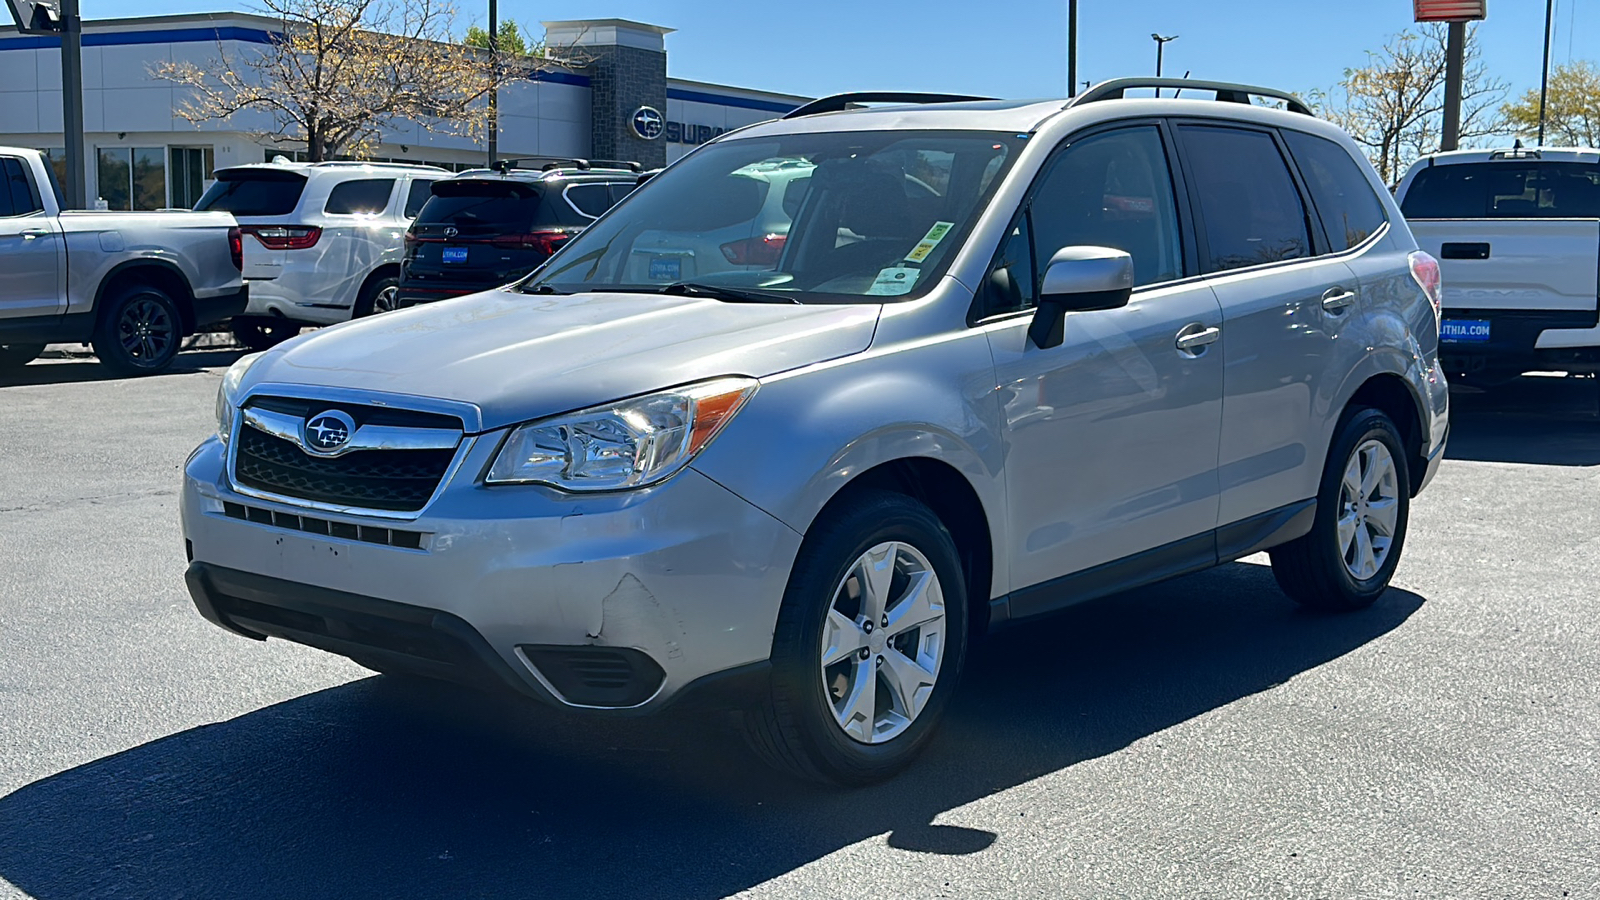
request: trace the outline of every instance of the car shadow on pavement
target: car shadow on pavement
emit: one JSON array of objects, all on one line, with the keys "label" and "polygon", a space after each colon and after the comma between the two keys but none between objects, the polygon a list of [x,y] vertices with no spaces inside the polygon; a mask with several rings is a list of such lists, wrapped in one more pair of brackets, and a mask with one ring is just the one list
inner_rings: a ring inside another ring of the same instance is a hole
[{"label": "car shadow on pavement", "polygon": [[[888,845],[909,852],[970,855],[1019,836],[935,823],[943,813],[1033,779],[1099,756],[1325,664],[1398,628],[1425,601],[1395,588],[1362,614],[1331,616],[1300,612],[1278,592],[1267,567],[1239,563],[1082,607],[996,636],[981,649],[931,749],[911,770],[887,784],[848,792],[794,783],[763,768],[729,732],[702,718],[594,722],[500,702],[449,687],[389,678],[356,681],[155,741],[42,779],[0,799],[0,876],[39,900],[93,897],[721,897],[767,881],[851,844],[886,834]],[[1019,817],[1018,833],[1038,827]]]},{"label": "car shadow on pavement", "polygon": [[1451,431],[1446,450],[1447,459],[1566,466],[1600,466],[1600,380],[1586,378],[1524,377],[1485,391],[1451,389]]},{"label": "car shadow on pavement", "polygon": [[[0,369],[0,388],[32,385],[86,383],[127,380],[127,376],[118,375],[99,363],[93,355],[60,359],[41,359],[15,369]],[[136,378],[159,378],[173,375],[190,374],[208,368],[227,368],[246,351],[229,349],[206,349],[181,352],[168,370],[152,375],[132,376]]]}]

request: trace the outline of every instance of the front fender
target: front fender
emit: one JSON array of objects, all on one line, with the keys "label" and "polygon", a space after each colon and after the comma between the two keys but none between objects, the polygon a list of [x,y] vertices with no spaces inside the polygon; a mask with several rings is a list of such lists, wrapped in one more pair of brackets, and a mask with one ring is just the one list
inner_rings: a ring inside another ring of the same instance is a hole
[{"label": "front fender", "polygon": [[[851,482],[876,466],[902,459],[925,458],[948,464],[970,483],[988,518],[991,546],[1004,547],[1005,498],[1002,471],[1004,455],[990,353],[981,333],[963,331],[933,342],[899,344],[766,379],[745,409],[696,461],[693,467],[804,535],[826,504]],[[1003,593],[1004,566],[996,565],[994,589]]]}]

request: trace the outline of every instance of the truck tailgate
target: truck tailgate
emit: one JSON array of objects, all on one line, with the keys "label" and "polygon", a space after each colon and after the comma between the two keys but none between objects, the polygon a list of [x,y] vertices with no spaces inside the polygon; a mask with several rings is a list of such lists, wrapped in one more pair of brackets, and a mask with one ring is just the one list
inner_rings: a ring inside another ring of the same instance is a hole
[{"label": "truck tailgate", "polygon": [[1592,219],[1435,219],[1409,220],[1408,224],[1420,248],[1440,260],[1443,283],[1443,306],[1448,309],[1544,311],[1548,310],[1595,311],[1600,290],[1600,220]]}]

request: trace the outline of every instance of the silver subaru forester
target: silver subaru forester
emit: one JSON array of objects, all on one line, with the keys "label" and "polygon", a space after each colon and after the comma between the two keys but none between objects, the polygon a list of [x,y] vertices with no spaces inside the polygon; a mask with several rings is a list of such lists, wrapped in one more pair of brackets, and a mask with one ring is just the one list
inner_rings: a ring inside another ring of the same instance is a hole
[{"label": "silver subaru forester", "polygon": [[[1024,619],[1268,549],[1283,591],[1315,610],[1361,609],[1385,591],[1405,542],[1409,503],[1436,471],[1447,437],[1447,387],[1438,365],[1439,266],[1418,248],[1388,193],[1350,139],[1285,93],[1240,85],[1131,79],[1105,83],[1070,102],[1003,102],[921,95],[845,94],[720,137],[659,173],[520,284],[305,335],[230,368],[218,397],[218,432],[187,460],[182,509],[192,597],[207,619],[241,636],[285,638],[347,656],[376,670],[450,678],[603,714],[656,712],[685,701],[735,708],[761,755],[798,775],[847,785],[888,777],[928,742],[976,637]],[[1183,86],[1184,99],[1124,98],[1125,89]]]}]

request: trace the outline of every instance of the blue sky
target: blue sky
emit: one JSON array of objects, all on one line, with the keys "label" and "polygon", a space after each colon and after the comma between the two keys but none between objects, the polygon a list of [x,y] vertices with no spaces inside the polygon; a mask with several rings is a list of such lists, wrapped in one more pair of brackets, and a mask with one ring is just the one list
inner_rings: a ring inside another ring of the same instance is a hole
[{"label": "blue sky", "polygon": [[[930,90],[1010,97],[1062,96],[1065,91],[1065,0],[920,0],[914,3],[877,0],[811,0],[807,4],[693,0],[500,0],[500,16],[536,26],[540,20],[621,17],[677,28],[667,37],[671,76],[807,95],[866,89]],[[1080,81],[1154,72],[1154,32],[1181,37],[1166,47],[1165,73],[1262,84],[1299,92],[1334,85],[1346,67],[1358,66],[1388,35],[1411,26],[1411,0],[1208,0],[1080,0]],[[1486,61],[1519,92],[1538,86],[1544,6],[1539,0],[1492,0],[1481,33]],[[1600,56],[1600,0],[1558,0],[1552,61]],[[248,9],[250,4],[214,0],[143,0],[137,8],[147,14]],[[129,0],[81,0],[85,17],[127,15]],[[464,24],[486,19],[486,0],[459,0]]]}]

